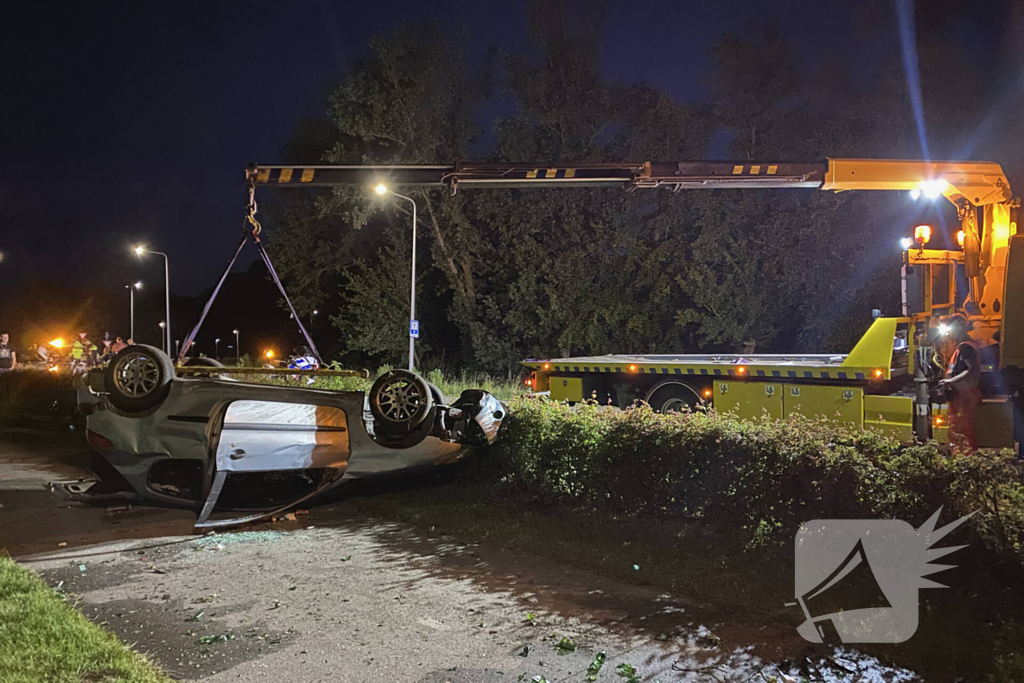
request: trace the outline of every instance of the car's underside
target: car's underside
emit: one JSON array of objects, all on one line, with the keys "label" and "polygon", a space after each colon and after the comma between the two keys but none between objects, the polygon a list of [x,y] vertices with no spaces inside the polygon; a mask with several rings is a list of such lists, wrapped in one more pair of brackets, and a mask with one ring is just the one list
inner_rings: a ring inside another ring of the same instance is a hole
[{"label": "car's underside", "polygon": [[[86,417],[88,439],[134,497],[159,504],[198,509],[197,529],[233,525],[271,515],[322,494],[348,480],[427,469],[460,460],[473,447],[492,443],[506,415],[506,409],[489,393],[470,389],[449,406],[439,390],[411,371],[392,371],[377,379],[369,393],[247,383],[221,377],[211,379],[175,377],[170,360],[157,349],[135,345],[118,354],[104,370],[90,371],[78,385],[79,406]],[[216,510],[249,510],[249,515],[220,520],[212,519]]]}]

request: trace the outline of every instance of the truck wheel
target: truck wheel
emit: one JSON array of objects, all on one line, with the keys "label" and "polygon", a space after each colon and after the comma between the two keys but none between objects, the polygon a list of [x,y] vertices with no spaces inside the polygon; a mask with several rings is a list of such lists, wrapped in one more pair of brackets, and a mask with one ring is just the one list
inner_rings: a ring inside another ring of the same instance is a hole
[{"label": "truck wheel", "polygon": [[146,345],[133,345],[117,353],[105,369],[104,383],[109,395],[110,402],[117,408],[128,413],[143,412],[160,404],[167,397],[174,374],[173,364],[170,358],[159,349]]},{"label": "truck wheel", "polygon": [[659,413],[676,412],[695,409],[701,400],[696,390],[681,382],[669,381],[655,386],[648,394],[645,401],[654,411]]},{"label": "truck wheel", "polygon": [[369,395],[370,408],[375,420],[391,434],[411,431],[425,422],[434,412],[434,401],[430,386],[421,376],[406,370],[393,370],[379,377],[371,388]]}]

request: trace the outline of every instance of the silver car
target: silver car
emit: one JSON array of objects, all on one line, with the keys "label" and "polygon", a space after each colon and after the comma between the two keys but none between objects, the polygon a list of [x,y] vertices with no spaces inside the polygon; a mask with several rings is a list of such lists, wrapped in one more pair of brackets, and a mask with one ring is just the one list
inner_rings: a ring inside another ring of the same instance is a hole
[{"label": "silver car", "polygon": [[[379,377],[368,393],[243,383],[219,374],[207,379],[176,376],[171,359],[159,349],[139,344],[120,351],[103,369],[91,370],[77,386],[79,407],[86,416],[87,439],[137,497],[162,504],[198,509],[197,529],[234,525],[276,514],[350,480],[421,469],[458,461],[475,446],[493,443],[508,412],[490,393],[470,389],[449,406],[440,391],[415,373],[398,369]],[[248,509],[252,514],[228,519],[212,519],[215,510]]]}]

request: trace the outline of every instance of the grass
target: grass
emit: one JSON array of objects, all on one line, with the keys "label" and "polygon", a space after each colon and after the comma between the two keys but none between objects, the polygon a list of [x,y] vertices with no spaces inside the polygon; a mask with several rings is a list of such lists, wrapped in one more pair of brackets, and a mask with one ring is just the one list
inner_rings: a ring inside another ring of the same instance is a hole
[{"label": "grass", "polygon": [[116,636],[91,622],[31,572],[7,557],[0,557],[0,682],[9,683],[167,683],[171,681],[148,659],[121,643]]}]

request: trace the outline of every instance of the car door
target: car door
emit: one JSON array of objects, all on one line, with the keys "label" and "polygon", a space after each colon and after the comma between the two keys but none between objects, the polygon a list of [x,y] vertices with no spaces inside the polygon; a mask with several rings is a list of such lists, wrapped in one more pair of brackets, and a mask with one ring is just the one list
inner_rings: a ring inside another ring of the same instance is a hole
[{"label": "car door", "polygon": [[317,468],[332,468],[344,470],[349,460],[350,450],[347,415],[341,408],[322,405],[245,399],[233,401],[225,411],[216,452],[216,467],[219,472],[260,472]]}]

